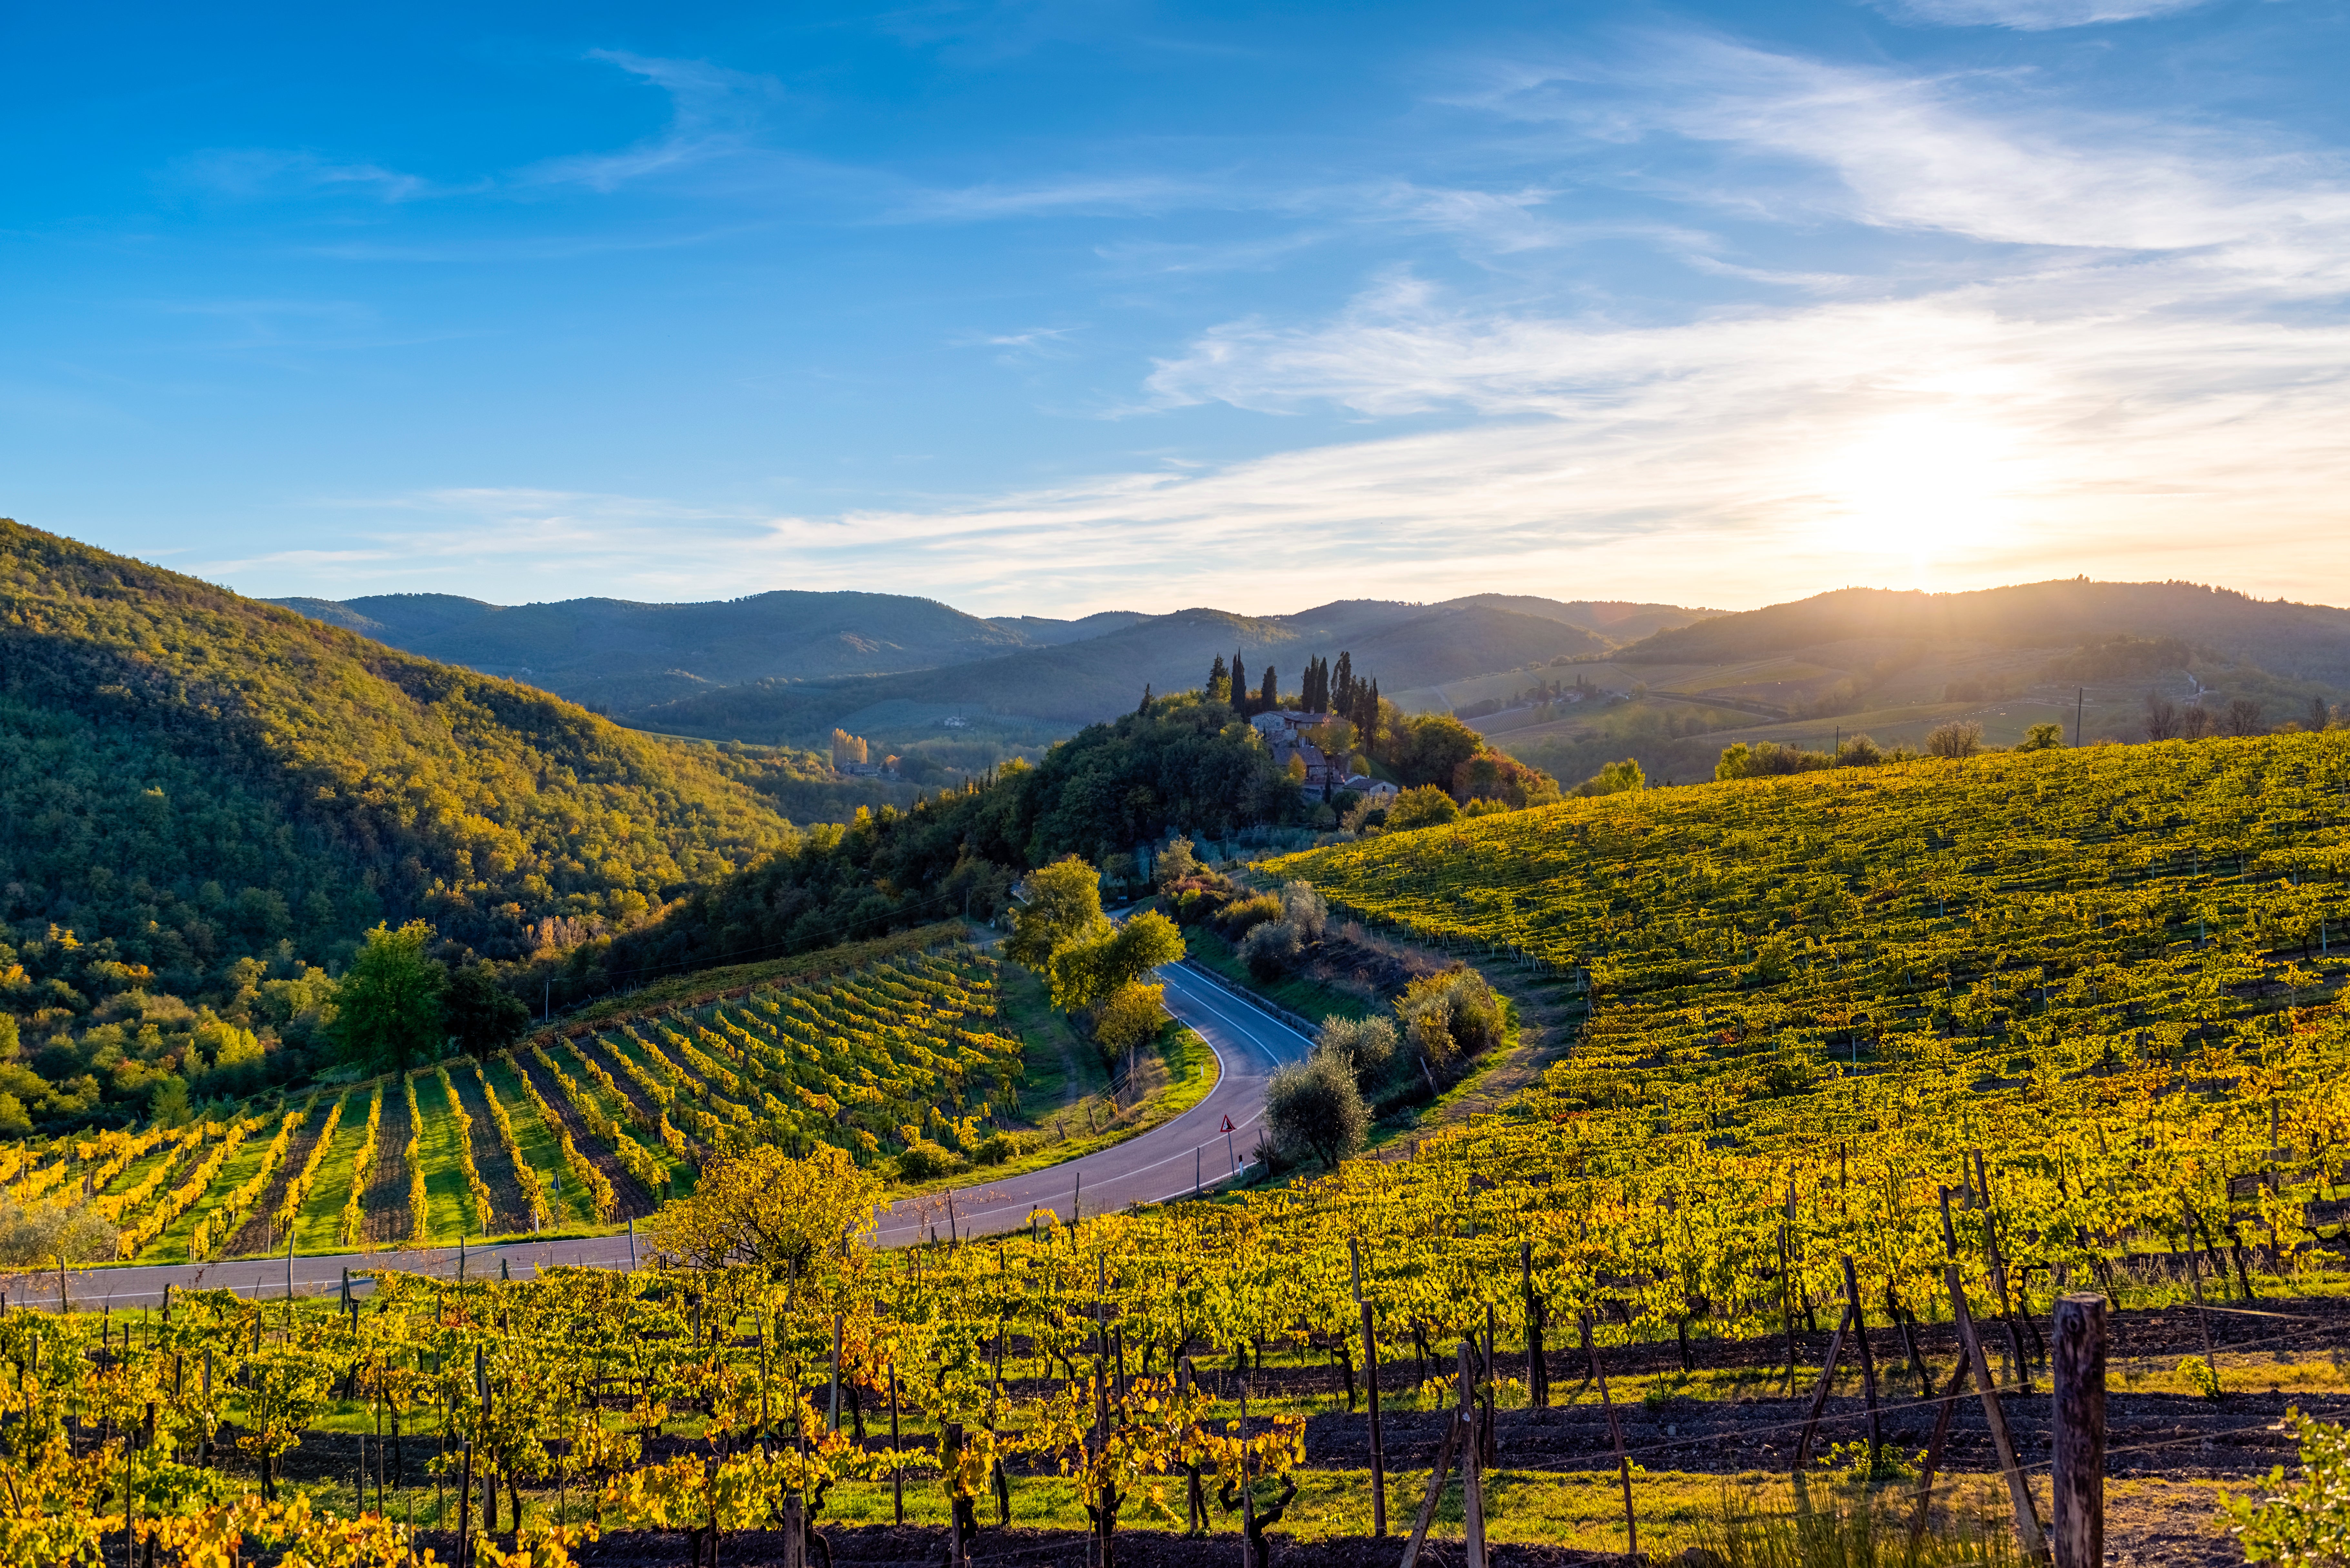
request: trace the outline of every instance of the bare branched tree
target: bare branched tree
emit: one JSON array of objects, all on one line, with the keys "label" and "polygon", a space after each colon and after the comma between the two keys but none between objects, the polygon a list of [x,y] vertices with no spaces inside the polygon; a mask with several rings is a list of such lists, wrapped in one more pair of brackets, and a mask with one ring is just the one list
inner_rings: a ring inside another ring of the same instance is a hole
[{"label": "bare branched tree", "polygon": [[2145,727],[2147,738],[2151,742],[2167,741],[2179,736],[2181,726],[2179,711],[2175,703],[2158,693],[2148,692],[2146,701]]}]

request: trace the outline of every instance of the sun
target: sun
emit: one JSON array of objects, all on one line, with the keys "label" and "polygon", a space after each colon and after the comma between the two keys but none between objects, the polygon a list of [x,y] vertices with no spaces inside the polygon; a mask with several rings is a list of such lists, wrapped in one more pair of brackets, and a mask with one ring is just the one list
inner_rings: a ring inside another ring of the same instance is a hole
[{"label": "sun", "polygon": [[2021,475],[2012,434],[1988,422],[1923,412],[1875,421],[1822,459],[1817,486],[1825,504],[1816,524],[1821,543],[1841,552],[1906,557],[1918,567],[1975,555],[2000,542],[2012,531]]}]

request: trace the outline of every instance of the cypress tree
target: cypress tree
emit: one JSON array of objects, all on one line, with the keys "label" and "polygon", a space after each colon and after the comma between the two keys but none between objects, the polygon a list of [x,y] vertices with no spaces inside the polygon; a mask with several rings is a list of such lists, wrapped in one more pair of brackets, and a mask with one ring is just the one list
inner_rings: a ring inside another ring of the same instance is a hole
[{"label": "cypress tree", "polygon": [[1209,701],[1228,700],[1231,694],[1226,666],[1222,655],[1217,654],[1210,676],[1202,692],[1203,698]]},{"label": "cypress tree", "polygon": [[1259,711],[1273,711],[1278,708],[1277,675],[1274,665],[1269,664],[1265,667],[1260,698]]},{"label": "cypress tree", "polygon": [[1338,657],[1335,671],[1335,710],[1346,715],[1352,715],[1357,701],[1351,668],[1351,659],[1349,651],[1343,650]]},{"label": "cypress tree", "polygon": [[1139,716],[1145,716],[1149,714],[1152,700],[1151,685],[1146,681],[1146,688],[1137,712]]},{"label": "cypress tree", "polygon": [[1361,734],[1361,744],[1367,755],[1378,742],[1380,722],[1378,688],[1375,675],[1371,680],[1364,698],[1361,717],[1356,724]]}]

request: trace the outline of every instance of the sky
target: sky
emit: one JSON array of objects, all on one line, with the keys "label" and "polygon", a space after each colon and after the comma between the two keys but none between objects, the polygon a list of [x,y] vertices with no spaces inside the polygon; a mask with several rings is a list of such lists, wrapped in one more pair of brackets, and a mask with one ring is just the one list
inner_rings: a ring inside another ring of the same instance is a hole
[{"label": "sky", "polygon": [[12,97],[0,167],[0,514],[261,596],[449,592],[509,604],[590,595],[695,601],[784,587],[912,592],[989,615],[1214,607],[1267,614],[1351,597],[1429,600],[1482,590],[1746,607],[1854,584],[1953,590],[2059,576],[2211,581],[2265,597],[2350,602],[2350,0],[1877,0],[1770,6],[1062,4],[621,7],[23,6],[0,18]]}]

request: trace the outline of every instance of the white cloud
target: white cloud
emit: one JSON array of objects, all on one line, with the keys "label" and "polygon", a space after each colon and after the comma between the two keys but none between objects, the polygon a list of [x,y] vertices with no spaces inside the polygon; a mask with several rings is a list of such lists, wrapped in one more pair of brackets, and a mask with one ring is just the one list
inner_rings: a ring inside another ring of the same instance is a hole
[{"label": "white cloud", "polygon": [[[1925,78],[1824,65],[1700,37],[1653,47],[1636,70],[1581,76],[1513,65],[1481,101],[1580,151],[1654,138],[1719,150],[1732,168],[1682,188],[1689,202],[1790,230],[1835,219],[1953,249],[1924,270],[1777,275],[1809,297],[1679,314],[1471,298],[1399,267],[1317,320],[1244,317],[1205,329],[1147,376],[1149,409],[1218,403],[1274,414],[1332,407],[1363,420],[1451,423],[1219,465],[1170,465],[1027,493],[805,517],[538,492],[448,492],[402,502],[400,581],[501,597],[599,591],[683,598],[784,586],[889,587],[994,612],[1202,603],[1271,611],[1357,593],[1420,599],[1491,587],[1750,606],[1850,581],[1962,587],[2048,576],[2189,576],[2298,597],[2350,598],[2350,199],[2333,162],[2290,146],[2048,109],[2010,78]],[[1467,233],[1495,252],[1571,239],[1543,183],[1489,193],[1398,183],[1347,197],[1361,218]],[[1114,183],[988,193],[963,211],[1066,211],[1152,195]],[[1742,255],[1696,229],[1652,228],[1684,261],[1752,274]],[[255,575],[341,596],[358,577],[293,562],[249,565]],[[1294,211],[1338,211],[1329,190],[1284,198]]]},{"label": "white cloud", "polygon": [[454,187],[369,162],[337,161],[307,151],[266,148],[212,148],[174,160],[169,170],[174,182],[220,198],[242,201],[273,200],[324,194],[351,194],[387,203],[397,203],[476,187]]},{"label": "white cloud", "polygon": [[2043,31],[2168,16],[2197,7],[2205,0],[1882,0],[1881,8],[1900,20],[1944,26],[1996,26],[2022,31]]}]

